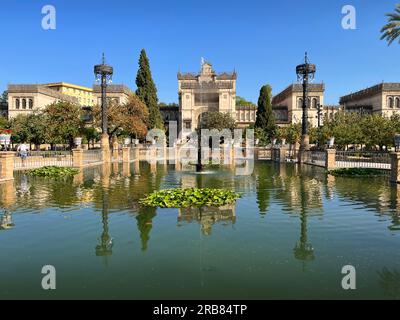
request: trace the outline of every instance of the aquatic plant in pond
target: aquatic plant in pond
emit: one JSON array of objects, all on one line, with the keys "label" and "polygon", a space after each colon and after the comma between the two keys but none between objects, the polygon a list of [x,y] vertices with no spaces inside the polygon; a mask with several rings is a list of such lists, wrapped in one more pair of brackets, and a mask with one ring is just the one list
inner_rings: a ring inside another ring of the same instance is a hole
[{"label": "aquatic plant in pond", "polygon": [[382,170],[369,168],[339,168],[341,169],[336,169],[328,171],[328,173],[334,176],[357,177],[362,176],[382,176],[387,174]]},{"label": "aquatic plant in pond", "polygon": [[230,190],[218,189],[212,189],[206,188],[202,189],[196,188],[190,188],[186,189],[169,189],[157,191],[140,200],[140,204],[151,207],[172,208],[200,207],[207,206],[218,207],[235,203],[238,198],[240,198],[240,195]]},{"label": "aquatic plant in pond", "polygon": [[31,176],[50,177],[66,177],[73,176],[79,173],[79,170],[74,168],[64,167],[49,166],[45,166],[45,167],[29,170],[27,174]]}]

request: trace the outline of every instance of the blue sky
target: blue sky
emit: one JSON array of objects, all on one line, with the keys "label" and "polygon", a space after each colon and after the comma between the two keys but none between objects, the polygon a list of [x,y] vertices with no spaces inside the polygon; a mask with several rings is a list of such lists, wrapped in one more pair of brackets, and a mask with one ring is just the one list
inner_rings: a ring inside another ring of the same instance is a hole
[{"label": "blue sky", "polygon": [[[2,2],[0,14],[1,39],[0,60],[0,90],[5,90],[8,83],[39,83],[63,81],[88,86],[93,84],[93,65],[99,62],[103,51],[115,70],[114,83],[123,83],[134,89],[138,56],[141,48],[145,48],[150,59],[153,76],[157,86],[160,101],[177,102],[177,71],[199,71],[201,56],[211,62],[217,72],[236,70],[238,74],[237,94],[253,101],[257,100],[260,87],[267,83],[272,84],[274,95],[296,80],[295,65],[302,62],[305,50],[309,52],[310,60],[318,66],[316,81],[324,81],[326,85],[325,104],[337,104],[339,96],[382,82],[400,82],[400,45],[396,43],[389,47],[385,42],[379,40],[381,27],[386,21],[385,13],[393,11],[398,0],[331,0],[327,1],[313,0],[296,1],[292,0],[269,1],[203,0],[128,1],[56,0],[37,1],[15,0]],[[57,11],[57,30],[46,30],[41,27],[42,7],[48,4],[54,5]],[[352,4],[357,10],[357,30],[344,30],[341,25],[343,5]]]}]

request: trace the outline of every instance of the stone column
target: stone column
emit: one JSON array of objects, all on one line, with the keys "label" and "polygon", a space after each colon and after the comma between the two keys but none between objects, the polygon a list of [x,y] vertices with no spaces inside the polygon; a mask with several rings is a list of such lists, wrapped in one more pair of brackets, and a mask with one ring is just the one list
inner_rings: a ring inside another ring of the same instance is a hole
[{"label": "stone column", "polygon": [[115,140],[112,145],[113,149],[113,158],[116,160],[118,160],[119,154],[119,145],[117,141]]},{"label": "stone column", "polygon": [[102,160],[103,163],[108,163],[112,160],[110,158],[111,156],[110,151],[109,138],[108,134],[102,134],[101,139]]},{"label": "stone column", "polygon": [[325,167],[327,171],[335,169],[336,165],[336,158],[335,160],[336,154],[336,150],[334,149],[328,149],[326,150],[326,154]]},{"label": "stone column", "polygon": [[133,159],[130,160],[138,161],[140,160],[139,158],[140,154],[140,150],[139,147],[134,147],[133,150]]},{"label": "stone column", "polygon": [[73,163],[73,167],[83,167],[83,150],[81,149],[74,149],[73,151],[72,149]]},{"label": "stone column", "polygon": [[308,150],[304,150],[300,149],[298,153],[298,162],[300,163],[304,163],[309,161],[310,159],[311,153],[312,152]]},{"label": "stone column", "polygon": [[13,180],[14,178],[14,161],[15,153],[13,152],[0,152],[0,160],[1,164],[0,168],[1,168],[0,176],[0,180]]},{"label": "stone column", "polygon": [[274,148],[272,148],[271,152],[272,160],[273,162],[277,162],[278,161],[279,153],[279,148],[278,150],[275,146]]},{"label": "stone column", "polygon": [[129,163],[130,161],[130,147],[126,147],[126,146],[122,148],[122,161],[125,163]]},{"label": "stone column", "polygon": [[286,162],[286,158],[287,148],[286,146],[281,146],[278,151],[279,155],[279,162],[282,163]]},{"label": "stone column", "polygon": [[390,154],[391,158],[391,168],[390,181],[394,183],[400,183],[400,152],[394,152]]}]

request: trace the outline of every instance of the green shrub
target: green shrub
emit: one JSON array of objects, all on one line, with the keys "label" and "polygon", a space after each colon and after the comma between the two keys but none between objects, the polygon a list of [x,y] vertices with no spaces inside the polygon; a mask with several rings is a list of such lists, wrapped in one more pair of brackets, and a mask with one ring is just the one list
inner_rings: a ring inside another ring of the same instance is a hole
[{"label": "green shrub", "polygon": [[342,169],[338,169],[330,170],[328,173],[334,176],[357,177],[362,176],[379,176],[386,175],[386,174],[383,170],[368,168],[340,168]]},{"label": "green shrub", "polygon": [[187,189],[169,189],[157,191],[140,200],[140,204],[151,207],[172,208],[202,207],[207,206],[219,207],[228,204],[233,204],[241,195],[229,190],[219,189],[212,189],[204,188],[206,189],[189,188]]},{"label": "green shrub", "polygon": [[45,167],[29,170],[27,174],[31,176],[50,177],[67,177],[75,175],[79,173],[79,170],[74,168],[64,167],[49,166],[45,166]]}]

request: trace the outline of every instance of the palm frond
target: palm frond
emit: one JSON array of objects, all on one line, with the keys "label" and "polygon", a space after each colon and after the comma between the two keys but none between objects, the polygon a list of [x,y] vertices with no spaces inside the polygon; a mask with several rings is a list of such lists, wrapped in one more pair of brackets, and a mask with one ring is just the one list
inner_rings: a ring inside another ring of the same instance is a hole
[{"label": "palm frond", "polygon": [[395,13],[389,13],[385,15],[388,17],[388,23],[381,28],[380,32],[382,33],[381,40],[385,40],[389,43],[387,44],[390,45],[397,39],[400,39],[400,4],[396,5]]}]

